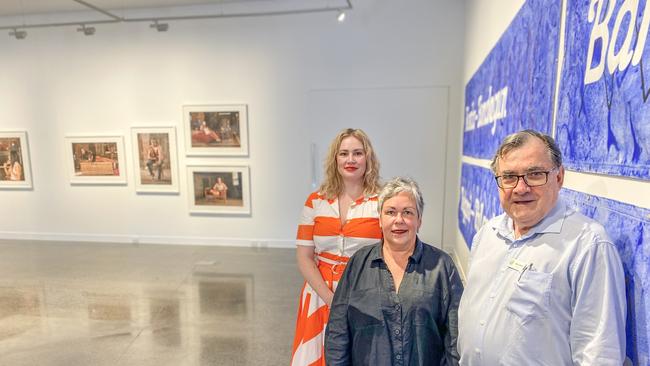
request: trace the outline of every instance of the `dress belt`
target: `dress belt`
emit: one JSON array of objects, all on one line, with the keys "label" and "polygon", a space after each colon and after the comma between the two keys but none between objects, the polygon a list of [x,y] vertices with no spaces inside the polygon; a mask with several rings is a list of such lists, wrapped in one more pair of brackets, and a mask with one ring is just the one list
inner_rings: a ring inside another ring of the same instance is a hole
[{"label": "dress belt", "polygon": [[339,257],[339,260],[329,258],[322,255],[316,255],[319,262],[319,266],[322,265],[330,268],[333,274],[337,275],[342,274],[349,259],[345,257]]}]

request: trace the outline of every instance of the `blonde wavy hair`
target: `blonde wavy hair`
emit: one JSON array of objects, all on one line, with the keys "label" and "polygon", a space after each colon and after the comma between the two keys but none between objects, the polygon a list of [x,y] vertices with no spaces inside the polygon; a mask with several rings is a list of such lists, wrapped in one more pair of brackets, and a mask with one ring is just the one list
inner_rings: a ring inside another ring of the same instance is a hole
[{"label": "blonde wavy hair", "polygon": [[359,140],[362,144],[366,157],[366,169],[363,179],[364,195],[372,195],[377,193],[381,188],[379,180],[379,169],[380,165],[368,136],[363,130],[348,128],[341,131],[335,138],[330,145],[324,164],[325,178],[319,189],[320,193],[324,194],[326,198],[331,199],[336,198],[343,190],[343,181],[341,176],[338,171],[337,160],[338,153],[342,140],[351,136]]}]

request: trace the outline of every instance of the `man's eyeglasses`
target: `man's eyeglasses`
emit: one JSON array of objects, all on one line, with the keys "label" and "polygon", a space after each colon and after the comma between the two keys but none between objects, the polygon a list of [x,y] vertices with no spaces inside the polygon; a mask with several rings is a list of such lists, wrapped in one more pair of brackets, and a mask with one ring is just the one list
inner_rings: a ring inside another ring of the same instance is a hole
[{"label": "man's eyeglasses", "polygon": [[524,181],[529,187],[534,187],[541,186],[547,183],[548,179],[548,174],[558,169],[557,167],[556,167],[548,171],[537,171],[529,172],[523,175],[519,175],[507,174],[495,177],[496,182],[499,187],[504,189],[508,189],[516,187],[521,177]]}]

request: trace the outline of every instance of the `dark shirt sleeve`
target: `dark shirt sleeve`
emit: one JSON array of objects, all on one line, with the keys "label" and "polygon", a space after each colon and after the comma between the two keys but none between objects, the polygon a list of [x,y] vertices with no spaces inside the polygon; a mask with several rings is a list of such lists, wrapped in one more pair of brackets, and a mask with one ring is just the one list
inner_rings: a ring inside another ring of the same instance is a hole
[{"label": "dark shirt sleeve", "polygon": [[350,277],[350,271],[354,265],[354,255],[350,260],[339,282],[334,295],[330,311],[329,319],[326,330],[325,343],[325,357],[326,365],[330,366],[351,365],[351,338],[348,320],[348,308],[350,291],[352,279]]},{"label": "dark shirt sleeve", "polygon": [[445,356],[442,365],[459,365],[459,354],[457,349],[458,329],[458,307],[463,290],[463,286],[458,273],[454,264],[451,258],[448,262],[448,289],[444,306],[442,308],[446,310],[446,328],[447,332],[444,335],[444,340]]}]

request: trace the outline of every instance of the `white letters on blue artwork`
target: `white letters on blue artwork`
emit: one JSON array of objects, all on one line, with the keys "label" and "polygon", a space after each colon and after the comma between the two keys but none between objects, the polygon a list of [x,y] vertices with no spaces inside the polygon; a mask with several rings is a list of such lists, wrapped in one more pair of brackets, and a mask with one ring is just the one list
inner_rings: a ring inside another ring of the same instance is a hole
[{"label": "white letters on blue artwork", "polygon": [[565,166],[572,170],[633,177],[650,180],[650,84],[649,80],[650,44],[648,37],[650,26],[650,0],[566,0],[566,10],[565,24],[566,30],[564,60],[561,70],[555,125],[555,138],[563,153]]},{"label": "white letters on blue artwork", "polygon": [[494,175],[490,169],[463,163],[461,173],[460,202],[459,201],[458,219],[459,227],[468,247],[471,245],[472,239],[478,230],[492,218],[502,211],[498,198],[497,187],[494,180]]},{"label": "white letters on blue artwork", "polygon": [[471,201],[466,192],[465,187],[461,186],[460,191],[460,210],[462,217],[461,221],[463,225],[469,225],[473,215]]},{"label": "white letters on blue artwork", "polygon": [[474,218],[475,216],[474,224],[474,228],[477,232],[486,222],[487,224],[488,218],[484,215],[485,207],[485,206],[477,197],[474,202],[475,211],[474,212]]},{"label": "white letters on blue artwork", "polygon": [[[650,23],[650,15],[646,6],[639,30],[639,37],[634,48],[631,48],[636,25],[639,0],[625,0],[620,7],[616,16],[611,35],[608,26],[615,9],[615,1],[607,1],[606,10],[602,10],[606,0],[591,0],[589,6],[587,17],[588,22],[592,24],[588,49],[584,81],[585,85],[598,81],[602,78],[606,63],[609,74],[613,74],[616,70],[623,71],[631,64],[635,67],[641,60]],[[624,19],[628,20],[627,28],[623,30],[625,37],[617,53],[616,46],[618,38],[621,34],[621,29]],[[597,65],[593,66],[594,56],[599,55]],[[596,55],[596,45],[599,40],[600,50]]]},{"label": "white letters on blue artwork", "polygon": [[472,193],[468,192],[465,188],[461,186],[461,197],[460,210],[462,214],[462,224],[467,226],[471,224],[475,232],[479,230],[489,219],[484,213],[485,209],[485,204],[480,201],[478,197],[474,198],[474,204],[471,203]]},{"label": "white letters on blue artwork", "polygon": [[[467,84],[465,91],[465,103],[463,127],[463,155],[481,159],[491,159],[501,140],[511,133],[524,129],[531,129],[551,134],[554,84],[556,74],[559,48],[559,25],[561,0],[526,0],[511,23]],[[587,39],[588,32],[584,31]]]},{"label": "white letters on blue artwork", "polygon": [[492,123],[491,134],[494,135],[496,131],[496,125],[497,121],[506,117],[507,115],[507,108],[508,86],[504,87],[492,95],[492,86],[489,86],[488,91],[488,97],[483,103],[483,94],[479,95],[476,105],[478,106],[478,110],[474,108],[475,104],[472,100],[470,106],[466,106],[465,113],[465,132],[470,131]]}]

